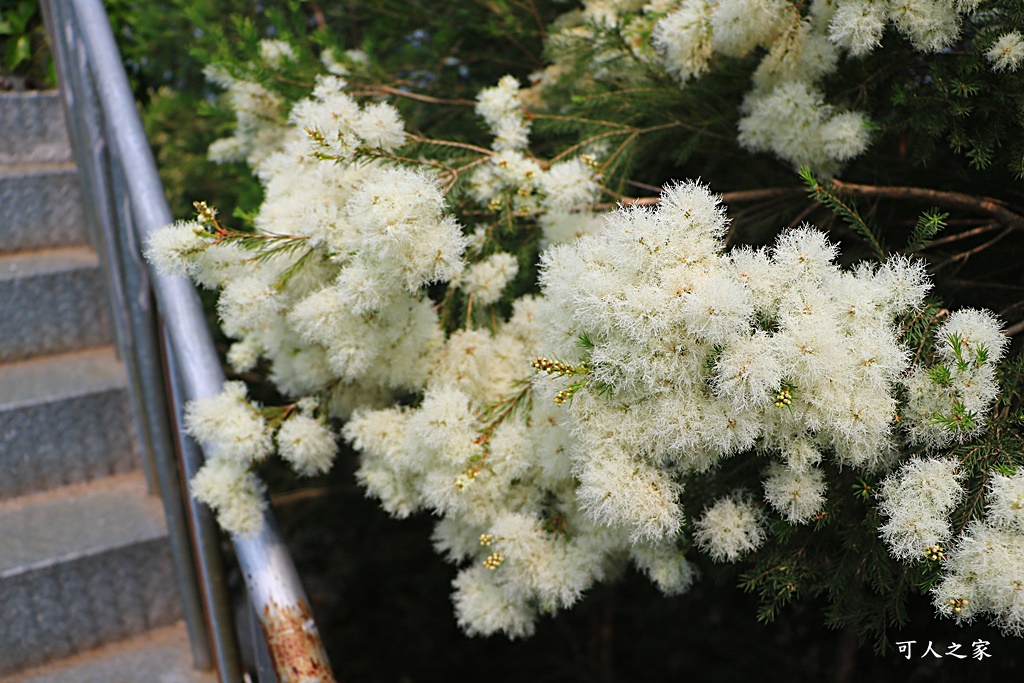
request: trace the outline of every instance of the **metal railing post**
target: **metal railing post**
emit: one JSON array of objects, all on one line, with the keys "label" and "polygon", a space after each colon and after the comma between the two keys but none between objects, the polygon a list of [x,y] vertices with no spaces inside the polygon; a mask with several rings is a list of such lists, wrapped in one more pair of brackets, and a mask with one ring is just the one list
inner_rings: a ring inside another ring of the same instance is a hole
[{"label": "metal railing post", "polygon": [[[108,163],[121,166],[112,172],[113,182],[106,185],[117,197],[109,213],[122,219],[122,228],[132,232],[111,241],[119,253],[111,260],[129,269],[139,259],[138,246],[151,232],[173,221],[108,20],[100,0],[43,0],[55,43],[81,40],[79,55],[87,65],[81,74],[65,53],[63,68],[73,80],[91,80],[108,139],[92,144],[106,144]],[[261,527],[254,535],[231,540],[280,683],[330,683],[335,680],[295,568],[268,509]],[[166,333],[166,354],[172,386],[173,419],[180,416],[184,401],[212,396],[220,392],[225,377],[197,294],[188,279],[153,273],[149,276]],[[189,518],[193,521],[191,539],[200,568],[199,584],[207,610],[217,665],[226,681],[238,680],[237,649],[230,626],[217,556],[217,533],[211,528],[209,512],[188,499]],[[144,331],[148,296],[134,285],[145,280],[140,276],[127,291],[117,294],[133,321],[125,326],[125,336],[133,345],[151,341]],[[187,438],[182,438],[183,476],[192,477],[201,459]],[[164,496],[177,498],[178,492],[160,475]],[[147,377],[154,363],[135,362]],[[146,425],[147,432],[160,432],[159,426]],[[155,400],[151,390],[146,397]]]}]

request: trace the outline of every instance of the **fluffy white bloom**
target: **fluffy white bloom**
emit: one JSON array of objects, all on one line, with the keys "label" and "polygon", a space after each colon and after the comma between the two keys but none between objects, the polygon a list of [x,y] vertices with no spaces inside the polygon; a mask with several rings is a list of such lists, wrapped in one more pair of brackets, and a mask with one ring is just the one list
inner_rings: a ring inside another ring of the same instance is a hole
[{"label": "fluffy white bloom", "polygon": [[529,125],[523,115],[522,105],[519,96],[520,82],[512,76],[506,75],[500,79],[496,86],[483,89],[477,96],[476,112],[485,120],[495,137],[493,148],[497,151],[511,151],[524,149],[528,142]]},{"label": "fluffy white bloom", "polygon": [[248,335],[240,341],[233,343],[229,349],[227,355],[227,360],[232,369],[238,372],[247,372],[255,368],[262,353],[262,348],[257,335]]},{"label": "fluffy white bloom", "polygon": [[963,360],[978,363],[980,350],[984,349],[986,363],[996,363],[1002,356],[1010,341],[1002,331],[1002,324],[991,312],[979,309],[965,308],[953,312],[936,333],[936,351],[945,360],[952,361],[957,360],[954,347],[949,337],[957,337],[962,347]]},{"label": "fluffy white bloom", "polygon": [[500,300],[504,288],[514,279],[518,272],[518,262],[514,256],[503,251],[492,255],[483,261],[477,263],[468,268],[459,282],[459,286],[470,295],[474,297],[474,302],[480,305],[490,305]]},{"label": "fluffy white bloom", "polygon": [[542,248],[552,245],[571,241],[584,235],[591,234],[598,232],[604,223],[602,216],[588,212],[568,212],[550,211],[539,216],[538,220],[543,231]]},{"label": "fluffy white bloom", "polygon": [[674,74],[683,82],[699,76],[708,70],[708,64],[713,52],[710,21],[711,5],[707,0],[685,0],[677,9],[664,16],[655,26],[652,36],[652,43],[662,56],[669,71]]},{"label": "fluffy white bloom", "polygon": [[858,57],[865,55],[881,45],[881,38],[885,27],[887,3],[868,0],[852,0],[837,4],[829,29],[830,38],[837,44],[848,49],[851,54]]},{"label": "fluffy white bloom", "polygon": [[[576,390],[566,407],[581,444],[573,453],[581,505],[596,522],[628,528],[635,538],[658,539],[674,534],[683,511],[677,509],[674,471],[704,471],[726,457],[755,447],[781,456],[807,485],[806,505],[814,501],[811,467],[828,451],[840,463],[868,469],[886,462],[893,448],[896,381],[906,372],[910,359],[893,324],[899,309],[919,302],[927,283],[917,264],[897,258],[879,268],[863,267],[845,274],[835,263],[837,249],[823,233],[807,227],[783,232],[770,250],[743,249],[721,255],[726,218],[715,197],[700,185],[689,183],[669,188],[657,209],[623,209],[610,216],[602,232],[547,250],[542,259],[542,318],[546,327],[546,355],[574,363],[586,360],[591,379]],[[536,386],[552,398],[570,382],[551,378]],[[818,509],[792,509],[793,518],[806,518]],[[585,332],[587,351],[581,351],[578,341]],[[901,285],[907,292],[889,292]]]},{"label": "fluffy white bloom", "polygon": [[933,603],[939,612],[958,621],[969,621],[978,613],[989,613],[994,624],[1002,628],[1005,633],[1018,636],[1024,633],[1024,547],[1024,536],[1017,530],[1009,531],[975,520],[970,524],[953,549],[947,552],[946,571],[944,578],[933,590]]},{"label": "fluffy white bloom", "polygon": [[392,105],[385,103],[373,103],[366,106],[358,116],[353,125],[354,132],[369,146],[379,148],[385,151],[390,151],[404,144],[405,138],[404,123],[398,111]]},{"label": "fluffy white bloom", "polygon": [[823,93],[799,80],[779,83],[771,91],[749,95],[744,105],[746,116],[740,120],[738,142],[752,151],[771,151],[797,167],[808,166],[823,174],[833,174],[841,162],[857,156],[866,148],[868,141],[866,120],[863,115],[855,112],[834,113],[832,107],[824,102]]},{"label": "fluffy white bloom", "polygon": [[919,259],[912,259],[896,255],[891,257],[881,264],[875,276],[886,298],[886,302],[894,313],[899,314],[918,309],[923,303],[926,295],[932,286],[923,261]]},{"label": "fluffy white bloom", "polygon": [[748,497],[738,494],[721,498],[705,510],[694,526],[694,538],[699,547],[710,555],[713,560],[733,562],[739,560],[742,556],[759,548],[765,537],[762,521],[762,514],[751,502]]},{"label": "fluffy white bloom", "polygon": [[775,463],[769,470],[767,478],[764,482],[765,498],[779,514],[792,524],[807,522],[822,509],[825,501],[824,493],[826,488],[823,471],[814,468],[796,469]]},{"label": "fluffy white bloom", "polygon": [[469,635],[492,635],[501,631],[511,638],[527,637],[534,632],[536,615],[533,609],[522,601],[508,595],[495,581],[493,573],[483,566],[471,566],[461,571],[453,582],[454,592],[453,596],[456,618],[461,628]]},{"label": "fluffy white bloom", "polygon": [[540,176],[540,186],[545,194],[542,204],[550,210],[559,211],[568,211],[579,206],[593,203],[597,198],[600,188],[592,178],[593,171],[582,158],[577,157],[569,160],[552,164],[550,168]]},{"label": "fluffy white bloom", "polygon": [[1024,535],[1024,468],[1018,468],[1012,476],[995,473],[989,483],[987,513],[987,522],[991,525]]},{"label": "fluffy white bloom", "polygon": [[203,226],[195,221],[178,221],[154,231],[148,236],[144,255],[161,273],[169,275],[191,275],[197,268],[196,257],[205,251],[208,245],[204,238],[207,234]]},{"label": "fluffy white bloom", "polygon": [[283,40],[267,39],[262,39],[259,43],[259,48],[261,57],[271,68],[280,68],[284,62],[295,60],[295,54],[291,45],[287,42]]},{"label": "fluffy white bloom", "polygon": [[423,285],[456,277],[463,268],[462,256],[467,241],[454,219],[443,215],[444,198],[434,181],[421,173],[400,167],[375,169],[366,181],[351,196],[345,208],[346,217],[358,231],[352,245],[359,260],[378,277],[411,293],[417,292]]},{"label": "fluffy white bloom", "polygon": [[280,309],[280,302],[275,291],[260,274],[258,273],[229,280],[225,285],[218,300],[218,311],[223,329],[228,336],[241,339],[247,333],[260,327],[268,321],[273,319]]},{"label": "fluffy white bloom", "polygon": [[870,141],[868,120],[862,112],[839,112],[823,124],[819,132],[823,145],[822,150],[826,156],[839,162],[846,162],[860,155],[867,147]]},{"label": "fluffy white bloom", "polygon": [[918,50],[936,52],[952,44],[959,35],[960,25],[960,18],[953,4],[947,0],[896,0],[889,4],[889,18]]},{"label": "fluffy white bloom", "polygon": [[210,448],[213,457],[247,464],[265,458],[273,449],[272,435],[262,416],[246,399],[246,388],[244,383],[235,381],[224,382],[222,391],[215,396],[191,401],[186,407],[185,422],[188,433],[194,438]]},{"label": "fluffy white bloom", "polygon": [[787,26],[773,43],[768,53],[762,60],[753,76],[754,89],[765,90],[785,81],[797,81],[816,82],[822,77],[835,71],[839,56],[839,49],[824,35],[815,30],[811,21],[801,20]]},{"label": "fluffy white bloom", "polygon": [[230,533],[246,536],[258,532],[263,523],[263,513],[267,505],[264,495],[266,486],[242,463],[225,457],[214,457],[207,460],[190,482],[192,494],[197,500],[206,504],[214,510],[220,526]]},{"label": "fluffy white bloom", "polygon": [[993,71],[1015,71],[1024,59],[1024,39],[1018,31],[1012,31],[1000,36],[985,54],[986,58],[991,62]]},{"label": "fluffy white bloom", "polygon": [[748,53],[758,46],[770,43],[779,33],[787,22],[795,18],[790,8],[785,2],[778,0],[731,0],[727,2],[719,2],[715,8],[710,20],[713,44],[716,51],[728,56],[741,57]]},{"label": "fluffy white bloom", "polygon": [[771,339],[765,331],[759,331],[729,345],[719,357],[715,364],[714,387],[717,394],[727,398],[738,408],[758,407],[766,405],[774,400],[774,394],[782,384],[783,367],[773,350]]},{"label": "fluffy white bloom", "polygon": [[571,540],[543,529],[541,520],[521,513],[507,513],[496,519],[488,530],[495,538],[491,547],[503,557],[499,570],[502,581],[527,589],[537,597],[542,605],[568,607],[574,604],[593,581],[592,563],[594,558]]},{"label": "fluffy white bloom", "polygon": [[633,561],[665,595],[671,596],[686,593],[698,577],[698,570],[672,542],[657,544],[636,544],[631,547],[630,556]]},{"label": "fluffy white bloom", "polygon": [[279,453],[293,468],[299,475],[310,476],[326,472],[330,467],[337,452],[337,444],[333,433],[323,421],[298,413],[283,422],[275,437]]},{"label": "fluffy white bloom", "polygon": [[956,461],[946,458],[913,458],[883,482],[879,497],[879,511],[889,519],[880,529],[880,533],[894,558],[906,561],[922,560],[929,548],[946,543],[952,532],[948,517],[949,513],[963,497],[964,493],[961,483],[965,475]]},{"label": "fluffy white bloom", "polygon": [[577,494],[581,508],[598,523],[632,528],[631,541],[671,538],[678,532],[683,520],[683,512],[678,503],[678,497],[682,489],[681,485],[664,472],[649,464],[633,460],[619,448],[609,446],[576,460],[576,474],[580,484]]}]

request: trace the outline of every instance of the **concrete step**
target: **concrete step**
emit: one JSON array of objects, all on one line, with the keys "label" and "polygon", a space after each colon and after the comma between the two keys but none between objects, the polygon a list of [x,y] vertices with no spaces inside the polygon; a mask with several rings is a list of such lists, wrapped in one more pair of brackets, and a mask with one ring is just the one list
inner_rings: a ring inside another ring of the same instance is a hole
[{"label": "concrete step", "polygon": [[108,346],[94,349],[0,365],[0,499],[12,497],[136,470],[139,466],[138,449],[124,367],[115,355],[113,347]]},{"label": "concrete step", "polygon": [[0,538],[3,544],[0,565],[0,676],[128,638],[153,628],[177,622],[181,614],[160,500],[147,494],[143,476],[133,473],[0,502]]},{"label": "concrete step", "polygon": [[71,247],[0,255],[0,362],[14,361],[47,354],[58,353],[110,344],[112,340],[102,274],[96,253],[86,247]]},{"label": "concrete step", "polygon": [[0,221],[0,252],[8,252],[64,246],[87,245],[89,241],[84,214],[80,186],[76,168],[71,161],[48,163],[34,162],[0,166],[0,206],[3,212]]},{"label": "concrete step", "polygon": [[125,641],[86,652],[61,661],[30,670],[6,679],[8,683],[216,683],[217,677],[214,671],[196,671],[192,665],[186,629],[182,622],[160,628]]},{"label": "concrete step", "polygon": [[0,163],[67,161],[72,158],[61,104],[57,91],[34,92],[0,93]]}]

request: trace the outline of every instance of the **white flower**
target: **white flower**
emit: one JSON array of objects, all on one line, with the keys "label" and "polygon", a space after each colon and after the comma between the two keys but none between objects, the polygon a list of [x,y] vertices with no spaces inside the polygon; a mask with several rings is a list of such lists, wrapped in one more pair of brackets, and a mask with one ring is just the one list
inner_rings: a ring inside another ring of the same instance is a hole
[{"label": "white flower", "polygon": [[993,71],[1015,71],[1024,59],[1024,39],[1019,32],[1015,30],[1000,36],[985,54],[986,58],[991,62]]},{"label": "white flower", "polygon": [[655,26],[652,36],[652,43],[662,56],[669,71],[674,74],[684,83],[691,78],[697,77],[706,72],[713,50],[709,18],[711,5],[707,0],[686,0],[680,7],[661,18]]},{"label": "white flower", "polygon": [[686,593],[698,577],[698,570],[672,542],[658,544],[640,543],[634,544],[630,549],[630,557],[639,569],[644,572],[663,594],[672,596]]},{"label": "white flower", "polygon": [[525,149],[528,142],[529,125],[523,116],[522,105],[519,99],[520,82],[512,76],[506,75],[500,79],[496,86],[483,89],[477,96],[476,113],[484,118],[495,138],[493,148],[497,151],[512,151]]},{"label": "white flower", "polygon": [[768,471],[768,478],[764,481],[765,499],[791,524],[805,523],[820,511],[825,501],[824,493],[826,488],[823,471],[814,468],[796,469],[775,463]]},{"label": "white flower", "polygon": [[263,39],[259,42],[260,55],[267,64],[273,68],[280,68],[285,61],[291,61],[295,59],[295,54],[293,49],[290,44],[283,40]]},{"label": "white flower", "polygon": [[1024,468],[1018,468],[1012,476],[994,474],[989,483],[987,513],[986,520],[990,525],[1019,533],[1024,535]]},{"label": "white flower", "polygon": [[596,201],[600,187],[592,180],[592,171],[583,159],[577,157],[569,160],[552,164],[550,168],[540,176],[540,185],[546,196],[542,201],[543,205],[552,210],[565,211]]},{"label": "white flower", "polygon": [[949,513],[963,497],[964,491],[961,482],[965,475],[956,461],[946,458],[913,458],[883,482],[880,493],[879,511],[889,519],[879,530],[893,557],[906,561],[918,561],[924,559],[926,551],[931,547],[945,543],[952,532],[948,517]]},{"label": "white flower", "polygon": [[283,422],[276,435],[276,440],[279,453],[293,468],[299,475],[310,476],[326,472],[330,467],[337,452],[337,445],[334,434],[323,421],[299,414],[291,417]]},{"label": "white flower", "polygon": [[706,552],[716,561],[736,562],[744,555],[757,549],[764,542],[765,534],[762,525],[762,514],[753,505],[748,497],[741,494],[735,494],[720,499],[704,512],[694,525],[694,538],[699,547]]},{"label": "white flower", "polygon": [[243,382],[232,381],[224,383],[222,391],[215,396],[192,401],[186,406],[185,423],[189,434],[212,449],[212,456],[245,464],[264,459],[273,449],[272,436],[262,416],[246,399],[246,388]]},{"label": "white flower", "polygon": [[206,461],[190,482],[192,494],[195,499],[208,505],[214,510],[220,526],[230,533],[245,536],[258,532],[263,523],[263,513],[267,506],[264,496],[265,486],[243,463],[223,457],[213,457]]},{"label": "white flower", "polygon": [[386,103],[373,103],[366,106],[359,115],[353,125],[354,132],[369,146],[379,148],[385,151],[390,151],[404,144],[405,140],[404,122],[399,113],[394,107]]},{"label": "white flower", "polygon": [[886,13],[886,3],[863,0],[852,0],[847,2],[838,3],[829,28],[830,39],[837,44],[848,49],[851,55],[859,57],[865,55],[881,45],[881,38],[885,27]]},{"label": "white flower", "polygon": [[821,128],[819,134],[823,144],[822,151],[830,158],[840,162],[848,161],[862,154],[868,146],[870,139],[867,116],[860,112],[840,112],[826,121]]},{"label": "white flower", "polygon": [[227,282],[218,300],[218,311],[224,331],[228,336],[239,338],[274,319],[280,308],[280,303],[276,292],[259,273],[231,279]]},{"label": "white flower", "polygon": [[473,297],[474,303],[481,305],[490,305],[500,300],[504,288],[514,279],[518,272],[518,263],[513,255],[503,252],[493,254],[486,259],[469,267],[460,280],[459,286]]},{"label": "white flower", "polygon": [[1002,324],[990,311],[970,308],[964,308],[953,312],[936,333],[936,350],[943,359],[949,361],[956,360],[955,349],[949,338],[954,336],[959,339],[962,349],[962,360],[978,364],[979,354],[983,348],[987,364],[998,363],[1010,341],[1002,331]]},{"label": "white flower", "polygon": [[891,2],[889,10],[889,18],[901,32],[909,38],[911,42],[918,50],[936,52],[951,45],[959,37],[960,25],[960,18],[950,0],[903,0],[899,2]]},{"label": "white flower", "polygon": [[495,580],[495,573],[482,565],[475,565],[462,570],[453,582],[454,592],[453,596],[456,618],[460,627],[469,635],[492,635],[501,631],[513,639],[532,635],[535,629],[535,611],[521,601],[510,597]]},{"label": "white flower", "polygon": [[191,275],[197,268],[196,257],[205,251],[208,245],[204,238],[207,234],[203,226],[195,221],[179,221],[173,224],[162,227],[154,231],[148,236],[144,255],[161,273],[169,275]]},{"label": "white flower", "polygon": [[1010,531],[975,520],[971,522],[954,547],[946,553],[946,574],[943,581],[934,589],[933,603],[941,614],[968,622],[978,613],[989,613],[995,625],[999,625],[1006,634],[1020,636],[1024,631],[1024,545],[1024,535],[1017,530]]}]

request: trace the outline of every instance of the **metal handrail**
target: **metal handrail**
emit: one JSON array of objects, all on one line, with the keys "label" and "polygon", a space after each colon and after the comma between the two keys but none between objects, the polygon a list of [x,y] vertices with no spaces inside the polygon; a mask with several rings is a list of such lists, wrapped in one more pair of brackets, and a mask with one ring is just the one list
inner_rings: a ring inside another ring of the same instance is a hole
[{"label": "metal handrail", "polygon": [[[139,247],[151,232],[173,221],[107,16],[100,0],[42,0],[76,157],[93,221],[94,239],[104,265],[120,348],[128,371],[150,484],[159,486],[164,502],[196,667],[206,668],[215,663],[223,681],[243,680],[219,556],[219,538],[208,509],[182,494],[180,477],[191,478],[201,463],[201,453],[180,428],[184,402],[218,394],[225,379],[198,295],[188,279],[151,272],[142,261]],[[231,538],[251,602],[266,640],[264,647],[281,683],[330,683],[334,679],[299,578],[268,509],[256,534]],[[175,460],[175,449],[181,453],[181,473]]]}]

